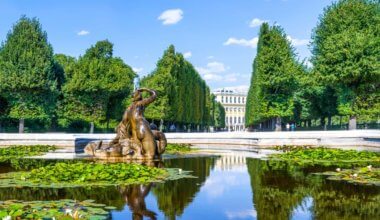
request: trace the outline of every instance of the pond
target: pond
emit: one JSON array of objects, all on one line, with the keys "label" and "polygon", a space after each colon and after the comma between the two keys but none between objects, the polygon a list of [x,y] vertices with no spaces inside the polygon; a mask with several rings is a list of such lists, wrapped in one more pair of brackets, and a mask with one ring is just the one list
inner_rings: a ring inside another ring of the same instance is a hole
[{"label": "pond", "polygon": [[[179,168],[190,171],[195,178],[186,178],[158,183],[140,185],[100,187],[82,187],[58,189],[54,188],[0,188],[0,201],[12,200],[35,201],[41,200],[50,201],[64,199],[73,199],[81,201],[91,199],[98,203],[116,207],[111,213],[111,219],[236,219],[378,219],[380,215],[380,187],[370,186],[362,186],[327,180],[320,176],[313,175],[312,173],[326,170],[326,167],[310,166],[297,166],[277,161],[268,161],[249,157],[243,152],[231,152],[216,156],[208,155],[166,159],[162,162],[166,168]],[[8,163],[1,163],[0,173],[11,172],[14,166]],[[30,163],[39,164],[38,160]]]}]

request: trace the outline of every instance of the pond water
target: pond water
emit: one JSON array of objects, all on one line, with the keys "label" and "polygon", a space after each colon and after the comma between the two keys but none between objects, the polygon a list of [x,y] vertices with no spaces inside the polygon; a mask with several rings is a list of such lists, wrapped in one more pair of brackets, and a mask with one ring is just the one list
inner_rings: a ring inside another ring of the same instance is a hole
[{"label": "pond water", "polygon": [[[307,166],[296,166],[282,162],[275,162],[246,157],[244,151],[217,156],[199,156],[187,158],[174,158],[164,160],[164,167],[178,168],[191,171],[196,178],[189,178],[145,185],[135,185],[119,187],[76,188],[58,189],[24,188],[0,188],[0,201],[15,199],[24,201],[70,199],[83,200],[92,199],[99,203],[117,207],[111,214],[113,219],[233,219],[380,219],[380,187],[359,186],[325,180],[312,174],[314,172],[329,169],[325,167]],[[0,173],[8,172],[12,170],[11,164],[1,164]],[[30,162],[32,167],[40,162]]]}]

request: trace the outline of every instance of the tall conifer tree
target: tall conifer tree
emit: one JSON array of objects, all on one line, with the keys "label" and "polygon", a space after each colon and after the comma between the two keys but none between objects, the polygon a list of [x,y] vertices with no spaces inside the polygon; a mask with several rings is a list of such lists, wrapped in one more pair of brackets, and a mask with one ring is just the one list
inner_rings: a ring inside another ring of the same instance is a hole
[{"label": "tall conifer tree", "polygon": [[56,98],[58,93],[57,84],[59,78],[54,71],[53,49],[48,41],[46,32],[44,32],[38,20],[34,18],[32,19],[23,16],[14,26],[1,46],[0,51],[0,90],[9,105],[9,118],[19,119],[19,132],[24,132],[24,119],[45,121],[48,125],[56,105]]}]

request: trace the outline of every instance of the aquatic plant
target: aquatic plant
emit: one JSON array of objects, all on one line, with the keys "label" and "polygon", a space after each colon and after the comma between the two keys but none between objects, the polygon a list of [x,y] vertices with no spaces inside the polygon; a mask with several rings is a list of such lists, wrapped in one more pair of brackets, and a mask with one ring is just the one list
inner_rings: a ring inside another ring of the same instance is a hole
[{"label": "aquatic plant", "polygon": [[336,171],[330,171],[321,173],[317,173],[317,174],[330,176],[326,179],[333,180],[346,181],[346,182],[359,184],[370,185],[375,185],[380,186],[380,168],[374,168],[370,165],[368,166],[363,168],[349,169],[336,169]]},{"label": "aquatic plant", "polygon": [[188,172],[177,169],[165,169],[145,166],[140,164],[118,163],[109,164],[105,163],[85,162],[59,162],[54,164],[50,164],[46,166],[34,169],[30,171],[25,171],[1,174],[0,177],[0,187],[22,186],[35,187],[49,187],[58,188],[67,187],[90,186],[123,185],[133,184],[137,183],[141,184],[146,183],[163,181],[169,179],[175,179],[187,177],[191,177]]},{"label": "aquatic plant", "polygon": [[295,161],[312,162],[369,162],[371,161],[380,162],[380,153],[367,151],[347,150],[326,148],[322,147],[316,148],[298,148],[294,149],[282,154],[274,154],[270,156],[271,159],[275,159]]},{"label": "aquatic plant", "polygon": [[166,146],[165,153],[172,154],[181,154],[188,153],[194,151],[194,149],[190,147],[192,146],[188,144],[183,144],[171,143],[173,144],[169,144]]},{"label": "aquatic plant", "polygon": [[30,146],[16,145],[12,145],[12,146],[4,148],[0,148],[0,162],[5,162],[11,159],[18,158],[20,158],[30,156],[35,156],[42,155],[47,152],[51,151],[55,151],[58,147],[47,145],[36,145]]},{"label": "aquatic plant", "polygon": [[110,210],[116,209],[115,207],[94,203],[94,200],[86,200],[81,202],[73,200],[44,201],[19,201],[12,200],[8,201],[0,202],[0,219],[94,219],[92,220],[110,219]]}]

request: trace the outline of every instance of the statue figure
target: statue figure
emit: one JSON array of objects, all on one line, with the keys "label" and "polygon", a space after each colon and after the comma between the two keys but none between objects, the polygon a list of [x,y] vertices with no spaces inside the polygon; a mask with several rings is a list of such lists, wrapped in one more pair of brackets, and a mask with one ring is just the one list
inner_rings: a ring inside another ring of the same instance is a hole
[{"label": "statue figure", "polygon": [[[149,122],[144,117],[144,113],[146,106],[153,102],[157,96],[156,91],[144,88],[140,88],[133,93],[133,102],[124,112],[122,120],[116,128],[116,137],[107,145],[103,146],[103,142],[93,143],[88,144],[85,149],[86,153],[101,157],[114,156],[112,157],[124,156],[133,159],[157,159],[165,150],[167,143],[166,138],[163,132],[156,130],[151,130]],[[151,95],[147,98],[143,98],[142,93],[147,92]]]}]

